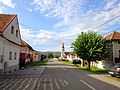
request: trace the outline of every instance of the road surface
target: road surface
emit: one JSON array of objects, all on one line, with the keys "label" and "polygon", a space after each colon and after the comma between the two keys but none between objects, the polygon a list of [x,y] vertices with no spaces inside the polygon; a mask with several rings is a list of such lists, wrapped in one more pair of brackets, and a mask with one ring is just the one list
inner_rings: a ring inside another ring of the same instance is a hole
[{"label": "road surface", "polygon": [[[56,60],[49,60],[48,65],[47,64],[46,68],[42,67],[39,67],[28,69],[21,71],[21,73],[19,72],[21,74],[17,74],[5,76],[1,78],[0,79],[0,90],[120,90],[120,81],[119,83],[118,81],[116,86],[115,84],[116,82],[110,81],[108,81],[112,79],[108,79],[108,77],[101,78],[101,76],[87,72],[83,70],[78,69],[74,67],[71,65],[66,65],[62,64]],[[111,84],[114,83],[113,85]]]}]

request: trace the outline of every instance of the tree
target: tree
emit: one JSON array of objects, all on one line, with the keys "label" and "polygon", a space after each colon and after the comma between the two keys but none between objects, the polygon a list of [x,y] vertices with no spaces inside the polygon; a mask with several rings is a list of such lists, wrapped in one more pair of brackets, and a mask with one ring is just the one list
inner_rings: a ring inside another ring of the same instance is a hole
[{"label": "tree", "polygon": [[54,53],[54,58],[59,58],[59,55],[55,54]]},{"label": "tree", "polygon": [[73,48],[76,53],[81,59],[86,60],[87,60],[88,64],[88,68],[90,71],[90,65],[91,61],[102,60],[108,58],[109,54],[109,46],[107,42],[105,42],[105,40],[102,35],[101,35],[97,33],[92,31],[88,31],[88,32],[83,33],[79,35],[78,36],[74,42],[72,43],[71,48]]},{"label": "tree", "polygon": [[52,52],[48,52],[47,57],[48,58],[53,58],[54,56]]}]

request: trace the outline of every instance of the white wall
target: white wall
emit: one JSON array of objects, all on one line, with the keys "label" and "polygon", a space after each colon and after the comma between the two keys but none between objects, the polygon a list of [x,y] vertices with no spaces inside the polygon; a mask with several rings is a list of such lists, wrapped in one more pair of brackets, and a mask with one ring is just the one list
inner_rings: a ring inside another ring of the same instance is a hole
[{"label": "white wall", "polygon": [[[4,42],[3,38],[0,37],[0,56],[3,55],[4,51],[3,52],[4,46],[3,40]],[[0,61],[0,70],[3,66]]]},{"label": "white wall", "polygon": [[119,56],[120,44],[118,44],[118,41],[114,41],[113,44],[113,60],[115,57],[119,58]]},{"label": "white wall", "polygon": [[[19,60],[20,52],[20,46],[14,44],[10,42],[6,42],[5,45],[5,61],[8,62],[9,66],[8,64],[8,67],[14,66],[19,64]],[[12,60],[9,60],[9,52],[12,52]],[[15,51],[17,53],[17,57],[15,61],[14,59],[14,55]]]},{"label": "white wall", "polygon": [[[6,29],[3,33],[3,34],[5,37],[6,38],[9,40],[10,40],[20,45],[21,43],[20,37],[21,38],[20,34],[19,27],[17,19],[17,17],[14,18],[14,19]],[[14,26],[14,34],[11,34],[11,27]],[[18,32],[18,37],[16,37],[16,31],[17,29],[19,33]]]}]

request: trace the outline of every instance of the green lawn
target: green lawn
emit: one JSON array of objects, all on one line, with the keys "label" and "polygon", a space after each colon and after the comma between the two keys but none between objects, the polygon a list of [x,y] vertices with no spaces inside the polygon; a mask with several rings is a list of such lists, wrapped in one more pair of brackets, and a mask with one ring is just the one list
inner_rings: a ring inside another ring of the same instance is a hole
[{"label": "green lawn", "polygon": [[116,78],[117,81],[120,81],[120,78]]},{"label": "green lawn", "polygon": [[[92,72],[98,74],[107,74],[109,72],[106,70],[94,67],[91,66],[91,71],[89,72]],[[78,65],[73,65],[76,67],[78,67],[83,70],[90,71],[87,69],[87,66],[82,67]],[[64,64],[73,64],[69,61],[59,61],[62,62]]]},{"label": "green lawn", "polygon": [[64,64],[72,64],[72,62],[68,61],[64,61],[60,60],[60,62],[62,62]]},{"label": "green lawn", "polygon": [[[107,74],[109,72],[106,70],[94,67],[91,66],[91,72],[98,74]],[[80,67],[80,69],[84,70],[89,71],[87,68],[87,66],[83,66],[85,67]]]},{"label": "green lawn", "polygon": [[37,61],[32,64],[32,66],[42,66],[47,65],[48,60],[47,62],[47,60],[42,60],[44,61]]}]

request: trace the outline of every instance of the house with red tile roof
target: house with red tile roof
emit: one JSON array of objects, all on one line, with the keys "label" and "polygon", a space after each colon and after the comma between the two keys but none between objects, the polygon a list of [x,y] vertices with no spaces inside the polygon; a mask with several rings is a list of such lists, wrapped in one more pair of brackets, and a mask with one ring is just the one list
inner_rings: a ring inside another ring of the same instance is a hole
[{"label": "house with red tile roof", "polygon": [[21,40],[21,46],[20,53],[20,57],[19,61],[20,59],[19,64],[20,62],[19,68],[25,67],[27,62],[28,64],[29,62],[29,64],[33,62],[33,60],[35,57],[35,50],[27,43],[23,40]]},{"label": "house with red tile roof", "polygon": [[0,74],[5,74],[10,73],[17,70],[18,68],[19,70],[19,57],[20,51],[21,41],[21,37],[20,33],[18,20],[17,15],[7,14],[0,14]]},{"label": "house with red tile roof", "polygon": [[106,40],[109,44],[111,49],[110,52],[111,50],[110,55],[110,59],[111,59],[113,63],[120,63],[120,32],[117,32],[115,31],[109,34],[105,37]]},{"label": "house with red tile roof", "polygon": [[21,44],[20,53],[19,65],[19,69],[25,68],[26,67],[26,63],[29,63],[30,64],[34,61],[40,60],[40,56],[38,52],[33,49],[28,43],[23,40],[21,40]]}]

